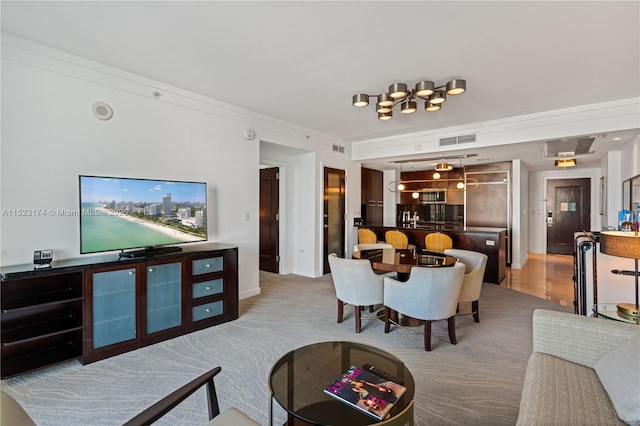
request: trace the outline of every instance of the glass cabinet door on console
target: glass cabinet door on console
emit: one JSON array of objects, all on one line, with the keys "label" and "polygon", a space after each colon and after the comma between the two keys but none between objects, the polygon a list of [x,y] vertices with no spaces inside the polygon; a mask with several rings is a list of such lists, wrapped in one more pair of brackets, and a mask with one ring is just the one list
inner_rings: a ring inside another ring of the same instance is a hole
[{"label": "glass cabinet door on console", "polygon": [[145,266],[146,281],[146,295],[145,299],[146,307],[146,323],[145,332],[149,334],[182,326],[183,322],[182,301],[182,284],[183,262],[174,262],[172,263],[162,263],[151,264],[147,263]]},{"label": "glass cabinet door on console", "polygon": [[123,342],[137,339],[136,314],[136,287],[137,267],[91,273],[90,286],[91,291],[89,294],[92,299],[92,309],[90,318],[93,338],[92,349],[96,349]]}]

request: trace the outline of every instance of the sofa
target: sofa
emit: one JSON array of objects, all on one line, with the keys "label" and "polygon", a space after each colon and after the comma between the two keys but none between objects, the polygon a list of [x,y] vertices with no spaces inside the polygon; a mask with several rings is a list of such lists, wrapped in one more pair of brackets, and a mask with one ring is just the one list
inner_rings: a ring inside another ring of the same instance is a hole
[{"label": "sofa", "polygon": [[640,325],[631,324],[561,312],[538,309],[533,313],[533,352],[528,361],[517,421],[517,425],[609,425],[640,424],[640,330]]}]

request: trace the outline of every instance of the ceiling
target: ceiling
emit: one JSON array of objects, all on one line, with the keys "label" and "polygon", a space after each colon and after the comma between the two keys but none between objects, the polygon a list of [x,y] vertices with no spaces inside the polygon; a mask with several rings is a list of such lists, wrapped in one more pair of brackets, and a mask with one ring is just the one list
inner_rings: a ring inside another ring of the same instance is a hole
[{"label": "ceiling", "polygon": [[[2,31],[229,103],[350,142],[497,119],[524,114],[640,96],[640,2],[582,1],[507,2],[367,1],[275,1],[193,1],[134,1],[112,2],[88,1],[1,1]],[[379,121],[372,105],[361,109],[351,106],[351,96],[357,93],[379,94],[394,82],[404,82],[411,86],[421,80],[433,80],[438,85],[458,77],[467,80],[467,93],[449,98],[440,112],[428,113],[419,108],[415,114],[398,114],[388,122]],[[523,158],[533,170],[553,167],[553,161],[543,158],[538,140],[508,148],[498,147],[473,150],[480,157],[492,162]],[[639,134],[637,129],[619,133],[606,135],[595,154],[587,155],[577,163],[597,166],[605,151],[619,148]],[[389,166],[387,160],[368,163],[372,167]]]}]

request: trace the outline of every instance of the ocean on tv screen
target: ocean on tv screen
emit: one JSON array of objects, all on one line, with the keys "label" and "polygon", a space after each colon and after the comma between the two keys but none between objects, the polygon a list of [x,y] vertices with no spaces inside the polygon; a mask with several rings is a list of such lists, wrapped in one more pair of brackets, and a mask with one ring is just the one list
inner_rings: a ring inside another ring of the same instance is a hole
[{"label": "ocean on tv screen", "polygon": [[140,179],[80,176],[81,213],[80,211],[81,253],[87,253],[183,243],[207,240],[206,211],[206,184],[197,182],[159,181]]}]

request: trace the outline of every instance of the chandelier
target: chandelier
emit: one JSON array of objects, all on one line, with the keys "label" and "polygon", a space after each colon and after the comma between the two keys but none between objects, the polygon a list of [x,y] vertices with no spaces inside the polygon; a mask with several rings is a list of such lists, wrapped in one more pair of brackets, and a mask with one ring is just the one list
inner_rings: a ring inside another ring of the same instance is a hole
[{"label": "chandelier", "polygon": [[353,96],[352,101],[353,106],[360,107],[368,106],[370,98],[377,98],[376,107],[379,120],[390,120],[393,115],[392,109],[398,105],[401,105],[400,109],[401,113],[414,113],[417,109],[417,100],[424,100],[424,107],[425,111],[431,112],[440,110],[448,95],[457,95],[466,92],[466,81],[461,79],[454,79],[444,85],[436,86],[433,81],[421,81],[417,83],[414,88],[409,90],[405,83],[395,83],[389,86],[388,91],[384,93],[376,95],[362,94],[357,94]]},{"label": "chandelier", "polygon": [[444,162],[436,164],[435,169],[437,171],[450,171],[454,168],[453,167],[451,164]]}]

